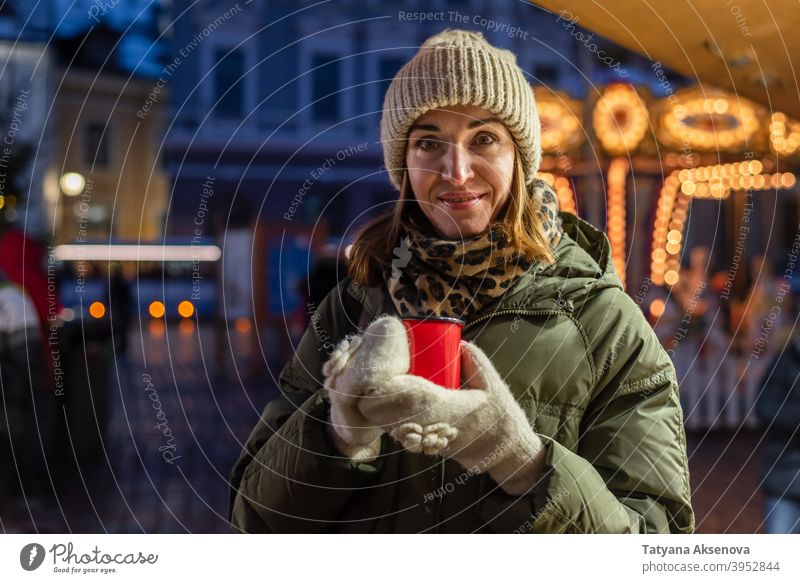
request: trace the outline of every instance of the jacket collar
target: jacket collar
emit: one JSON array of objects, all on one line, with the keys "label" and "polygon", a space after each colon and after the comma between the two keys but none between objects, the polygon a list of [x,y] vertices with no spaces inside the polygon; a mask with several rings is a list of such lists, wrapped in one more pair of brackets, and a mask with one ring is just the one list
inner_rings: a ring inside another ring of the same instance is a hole
[{"label": "jacket collar", "polygon": [[556,261],[552,264],[535,264],[528,273],[502,299],[502,306],[523,309],[551,309],[571,311],[575,301],[590,291],[610,287],[624,289],[611,260],[610,244],[605,234],[587,222],[570,213],[561,212],[563,235],[555,250]]},{"label": "jacket collar", "polygon": [[[605,234],[587,222],[570,213],[560,212],[564,232],[554,251],[557,260],[552,264],[536,263],[507,293],[482,311],[519,310],[573,311],[575,301],[592,290],[613,287],[623,289],[622,283],[616,274],[611,259],[610,244]],[[364,288],[351,281],[347,289],[348,293],[362,304],[367,312],[373,317],[383,314],[397,315],[396,309],[385,291],[378,287]]]}]

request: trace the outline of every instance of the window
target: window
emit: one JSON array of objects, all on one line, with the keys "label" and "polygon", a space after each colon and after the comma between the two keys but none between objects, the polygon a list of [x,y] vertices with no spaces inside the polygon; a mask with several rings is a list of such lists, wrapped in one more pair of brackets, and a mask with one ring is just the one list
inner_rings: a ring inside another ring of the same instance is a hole
[{"label": "window", "polygon": [[214,102],[217,102],[216,109],[217,113],[224,116],[241,116],[244,111],[244,54],[239,50],[229,52],[225,49],[218,49],[215,54],[216,67],[214,69]]},{"label": "window", "polygon": [[90,122],[86,125],[85,132],[85,148],[84,157],[87,164],[92,167],[105,167],[110,164],[111,158],[109,146],[109,135],[110,128],[104,124],[99,122]]},{"label": "window", "polygon": [[337,121],[340,117],[340,95],[335,92],[339,91],[340,62],[333,62],[338,56],[326,55],[315,55],[312,60],[312,96],[313,106],[312,113],[314,121],[322,122]]}]

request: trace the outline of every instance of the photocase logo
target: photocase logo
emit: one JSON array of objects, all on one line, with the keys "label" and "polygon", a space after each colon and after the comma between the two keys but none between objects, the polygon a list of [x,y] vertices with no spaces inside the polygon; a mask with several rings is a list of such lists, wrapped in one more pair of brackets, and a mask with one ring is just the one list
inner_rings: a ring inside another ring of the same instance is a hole
[{"label": "photocase logo", "polygon": [[43,546],[37,543],[30,543],[23,547],[20,553],[20,563],[23,569],[27,571],[32,571],[41,566],[45,558],[45,550]]}]

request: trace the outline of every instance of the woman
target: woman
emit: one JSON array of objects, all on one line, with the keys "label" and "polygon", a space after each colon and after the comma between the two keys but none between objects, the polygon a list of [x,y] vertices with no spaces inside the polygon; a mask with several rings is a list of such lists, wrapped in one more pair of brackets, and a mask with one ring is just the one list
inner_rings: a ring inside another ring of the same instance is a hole
[{"label": "woman", "polygon": [[[541,158],[540,131],[533,95],[512,54],[489,45],[479,33],[454,30],[431,37],[397,75],[387,91],[381,127],[385,164],[401,196],[392,214],[368,223],[350,251],[349,276],[325,298],[279,381],[285,397],[268,405],[233,472],[231,522],[242,532],[693,532],[694,519],[690,504],[685,440],[674,369],[648,325],[614,274],[607,238],[586,222],[558,210],[554,193],[535,176]],[[400,316],[449,316],[463,319],[462,390],[450,392],[408,372],[408,345]]]}]

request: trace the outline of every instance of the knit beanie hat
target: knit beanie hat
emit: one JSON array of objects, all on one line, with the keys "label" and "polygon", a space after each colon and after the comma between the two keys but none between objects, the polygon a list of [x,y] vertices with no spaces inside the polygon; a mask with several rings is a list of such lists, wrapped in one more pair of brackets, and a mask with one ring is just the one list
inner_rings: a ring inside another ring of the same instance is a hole
[{"label": "knit beanie hat", "polygon": [[491,112],[504,123],[513,137],[519,151],[527,185],[531,184],[541,162],[540,124],[532,89],[517,64],[514,53],[490,45],[479,32],[460,30],[446,30],[429,38],[414,57],[402,67],[389,86],[384,101],[381,123],[381,137],[385,165],[394,186],[400,191],[405,167],[406,143],[408,132],[415,120],[429,110],[455,105],[469,105],[481,107]]}]

